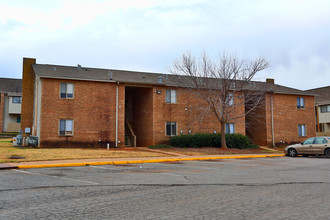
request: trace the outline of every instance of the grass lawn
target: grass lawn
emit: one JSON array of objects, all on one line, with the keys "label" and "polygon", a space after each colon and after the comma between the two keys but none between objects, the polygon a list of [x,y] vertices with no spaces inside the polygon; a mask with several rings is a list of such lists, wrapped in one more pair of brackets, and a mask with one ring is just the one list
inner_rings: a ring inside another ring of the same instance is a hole
[{"label": "grass lawn", "polygon": [[[40,148],[42,149],[34,148],[21,148],[13,147],[10,141],[12,139],[0,139],[0,163],[18,162],[27,161],[36,161],[59,160],[73,159],[110,158],[121,158],[128,157],[132,158],[147,157],[151,157],[170,156],[167,154],[158,153],[154,152],[144,151],[137,148],[123,149],[112,149],[108,150],[104,149],[88,149],[66,148]],[[25,157],[25,159],[7,159],[11,156],[16,156]]]},{"label": "grass lawn", "polygon": [[[280,148],[279,151],[271,151],[263,149],[230,149],[224,150],[217,148],[208,147],[202,148],[171,148],[157,149],[159,152],[152,152],[144,150],[140,148],[112,149],[108,150],[104,149],[76,148],[23,148],[13,147],[10,139],[0,139],[0,163],[4,163],[28,161],[41,161],[56,160],[79,159],[88,159],[111,158],[129,158],[152,157],[171,156],[165,152],[173,152],[188,156],[232,154],[251,154],[274,153],[284,153]],[[11,156],[25,157],[25,159],[10,159]]]}]

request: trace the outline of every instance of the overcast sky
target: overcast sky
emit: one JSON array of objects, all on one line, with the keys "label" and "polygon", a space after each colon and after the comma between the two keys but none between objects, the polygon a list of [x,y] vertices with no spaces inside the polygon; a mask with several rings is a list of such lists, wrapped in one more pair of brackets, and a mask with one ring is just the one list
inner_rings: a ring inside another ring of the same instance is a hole
[{"label": "overcast sky", "polygon": [[308,89],[330,85],[330,0],[184,0],[110,0],[106,1],[88,0],[28,0],[0,0],[0,77],[21,78],[23,57],[37,58],[37,63],[75,66],[79,64],[89,67],[168,73],[170,65],[185,52],[188,51],[197,56],[204,50],[212,57],[225,50],[232,52],[243,58],[251,59],[261,56],[269,60],[271,64],[270,68],[257,75],[255,79],[262,81],[266,78],[275,78],[275,83],[299,89]]}]

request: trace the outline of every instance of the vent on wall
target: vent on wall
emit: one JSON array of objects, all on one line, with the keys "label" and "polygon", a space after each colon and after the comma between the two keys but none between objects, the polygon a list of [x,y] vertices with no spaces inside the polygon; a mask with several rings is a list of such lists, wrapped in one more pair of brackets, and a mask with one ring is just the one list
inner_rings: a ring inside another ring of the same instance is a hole
[{"label": "vent on wall", "polygon": [[110,80],[113,80],[113,72],[112,74],[111,70],[109,70],[108,75],[110,78]]}]

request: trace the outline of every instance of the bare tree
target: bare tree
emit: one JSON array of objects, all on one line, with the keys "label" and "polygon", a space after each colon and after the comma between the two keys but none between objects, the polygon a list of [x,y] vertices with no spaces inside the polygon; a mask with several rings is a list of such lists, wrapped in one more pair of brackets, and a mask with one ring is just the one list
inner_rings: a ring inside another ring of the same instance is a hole
[{"label": "bare tree", "polygon": [[218,56],[217,60],[211,60],[204,52],[198,60],[188,52],[179,59],[174,62],[169,72],[177,75],[181,85],[190,89],[205,102],[204,114],[207,112],[213,114],[221,125],[221,147],[226,149],[225,130],[226,123],[235,121],[254,111],[254,109],[263,101],[265,88],[264,90],[261,83],[253,82],[252,79],[257,73],[269,67],[269,62],[262,58],[257,58],[251,61],[240,59],[235,55],[224,52],[223,54]]}]

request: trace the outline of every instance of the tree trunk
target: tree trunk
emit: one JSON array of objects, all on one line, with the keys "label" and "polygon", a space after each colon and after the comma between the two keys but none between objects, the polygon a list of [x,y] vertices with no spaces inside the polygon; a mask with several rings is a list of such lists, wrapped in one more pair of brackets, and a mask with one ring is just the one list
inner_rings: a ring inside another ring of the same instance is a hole
[{"label": "tree trunk", "polygon": [[221,148],[223,149],[227,149],[225,135],[226,133],[225,128],[225,124],[223,121],[221,124]]}]

